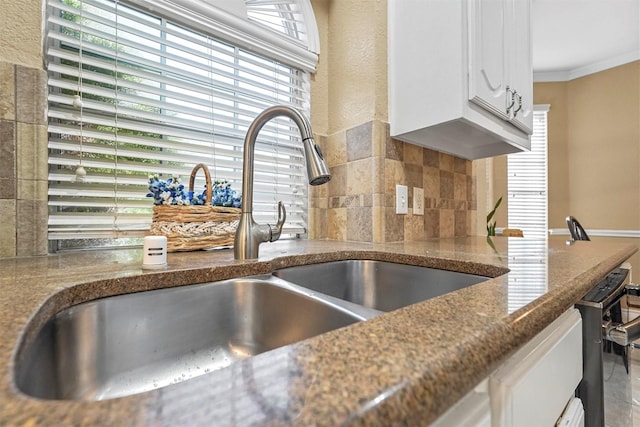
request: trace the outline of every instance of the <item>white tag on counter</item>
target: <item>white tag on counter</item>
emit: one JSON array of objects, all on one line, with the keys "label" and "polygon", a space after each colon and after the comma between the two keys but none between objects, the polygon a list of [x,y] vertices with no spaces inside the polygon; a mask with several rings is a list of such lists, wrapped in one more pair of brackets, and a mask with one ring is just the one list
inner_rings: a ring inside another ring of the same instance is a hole
[{"label": "white tag on counter", "polygon": [[166,236],[144,236],[143,253],[143,261],[142,268],[160,268],[167,265],[167,240]]}]

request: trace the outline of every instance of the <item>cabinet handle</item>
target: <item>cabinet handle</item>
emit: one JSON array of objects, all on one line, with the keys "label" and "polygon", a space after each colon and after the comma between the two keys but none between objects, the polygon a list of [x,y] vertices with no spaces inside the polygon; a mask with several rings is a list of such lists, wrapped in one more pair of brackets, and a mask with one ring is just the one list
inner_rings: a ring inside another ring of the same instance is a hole
[{"label": "cabinet handle", "polygon": [[518,112],[522,109],[523,105],[522,99],[522,95],[515,92],[517,97],[518,97],[518,106],[516,110],[515,108],[514,114],[514,118],[516,116]]},{"label": "cabinet handle", "polygon": [[508,85],[506,88],[507,100],[508,102],[509,93],[511,96],[511,101],[509,105],[507,106],[506,111],[507,114],[510,118],[512,112],[511,110],[515,104],[515,99],[516,91],[513,91]]}]

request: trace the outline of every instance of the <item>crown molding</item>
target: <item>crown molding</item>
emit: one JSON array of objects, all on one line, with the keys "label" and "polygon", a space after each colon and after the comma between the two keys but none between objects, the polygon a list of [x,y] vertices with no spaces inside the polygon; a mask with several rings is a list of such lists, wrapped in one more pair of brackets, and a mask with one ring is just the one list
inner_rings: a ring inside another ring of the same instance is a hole
[{"label": "crown molding", "polygon": [[580,67],[568,70],[553,71],[547,72],[534,72],[533,75],[534,82],[561,82],[573,80],[582,77],[599,72],[635,61],[640,60],[640,51],[633,51]]}]

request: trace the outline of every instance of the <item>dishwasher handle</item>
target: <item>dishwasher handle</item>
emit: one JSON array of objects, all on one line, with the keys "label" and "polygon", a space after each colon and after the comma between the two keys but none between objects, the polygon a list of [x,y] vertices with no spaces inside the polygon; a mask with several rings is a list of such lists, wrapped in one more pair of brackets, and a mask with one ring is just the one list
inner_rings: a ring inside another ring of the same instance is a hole
[{"label": "dishwasher handle", "polygon": [[608,340],[623,346],[631,345],[634,341],[640,338],[640,316],[631,321],[624,324],[611,325],[606,327],[605,338]]}]

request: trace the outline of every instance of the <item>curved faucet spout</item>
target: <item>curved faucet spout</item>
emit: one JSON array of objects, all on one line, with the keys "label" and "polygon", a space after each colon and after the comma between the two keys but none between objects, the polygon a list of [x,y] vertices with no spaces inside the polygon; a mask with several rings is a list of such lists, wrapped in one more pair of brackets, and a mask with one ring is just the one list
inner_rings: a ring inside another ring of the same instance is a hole
[{"label": "curved faucet spout", "polygon": [[274,226],[256,223],[252,217],[253,196],[254,158],[255,145],[259,132],[267,122],[276,117],[283,116],[290,118],[297,126],[301,134],[304,150],[308,177],[310,185],[319,185],[328,182],[331,176],[320,149],[314,141],[309,121],[296,109],[285,106],[274,106],[266,109],[257,116],[251,124],[245,137],[243,159],[242,210],[240,221],[235,235],[234,252],[235,259],[241,260],[258,258],[259,243],[277,240],[280,236],[286,216],[284,205],[280,202],[278,207],[279,215],[278,223]]}]

